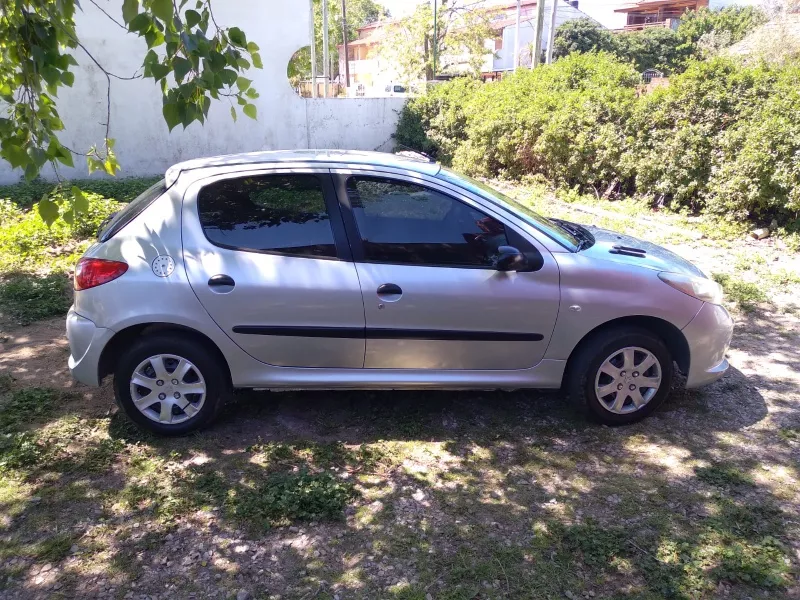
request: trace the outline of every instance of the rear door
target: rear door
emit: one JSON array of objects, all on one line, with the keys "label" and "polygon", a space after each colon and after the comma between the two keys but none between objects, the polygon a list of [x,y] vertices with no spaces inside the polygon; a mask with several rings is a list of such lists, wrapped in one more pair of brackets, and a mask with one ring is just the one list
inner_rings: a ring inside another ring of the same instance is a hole
[{"label": "rear door", "polygon": [[231,174],[205,179],[190,186],[184,198],[182,225],[185,263],[188,277],[195,293],[213,320],[244,350],[256,359],[276,366],[362,368],[365,352],[363,303],[357,273],[352,260],[330,174],[327,170],[303,169],[276,170]]},{"label": "rear door", "polygon": [[[365,364],[366,368],[490,370],[520,369],[533,366],[541,360],[549,342],[558,312],[560,295],[558,268],[551,254],[503,220],[501,215],[477,206],[474,201],[439,184],[406,176],[353,171],[333,170],[364,298],[367,342]],[[501,272],[492,267],[500,246],[511,245],[543,263],[540,269],[530,272]]]}]

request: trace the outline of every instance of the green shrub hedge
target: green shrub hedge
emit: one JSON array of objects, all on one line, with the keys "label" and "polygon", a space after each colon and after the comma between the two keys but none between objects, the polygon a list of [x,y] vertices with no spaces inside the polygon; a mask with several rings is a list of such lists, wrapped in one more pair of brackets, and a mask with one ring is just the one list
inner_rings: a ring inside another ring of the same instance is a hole
[{"label": "green shrub hedge", "polygon": [[800,63],[777,66],[747,66],[725,58],[691,62],[685,72],[670,79],[669,85],[647,94],[639,93],[639,76],[632,66],[607,53],[573,54],[535,70],[521,70],[499,82],[483,85],[462,79],[439,85],[426,95],[410,100],[403,111],[395,138],[402,144],[421,150],[472,175],[520,177],[538,173],[559,185],[601,193],[610,187],[646,198],[660,205],[697,212],[708,211],[734,219],[796,221],[800,210]]}]

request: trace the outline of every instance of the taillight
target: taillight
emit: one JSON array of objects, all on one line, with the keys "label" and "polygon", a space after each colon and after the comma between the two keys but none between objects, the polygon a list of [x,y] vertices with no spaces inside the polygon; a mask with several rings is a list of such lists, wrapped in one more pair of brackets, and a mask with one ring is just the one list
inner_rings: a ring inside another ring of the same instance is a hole
[{"label": "taillight", "polygon": [[84,290],[98,286],[109,282],[123,275],[128,270],[128,264],[118,261],[93,258],[83,258],[78,261],[76,266],[74,278],[74,290]]}]

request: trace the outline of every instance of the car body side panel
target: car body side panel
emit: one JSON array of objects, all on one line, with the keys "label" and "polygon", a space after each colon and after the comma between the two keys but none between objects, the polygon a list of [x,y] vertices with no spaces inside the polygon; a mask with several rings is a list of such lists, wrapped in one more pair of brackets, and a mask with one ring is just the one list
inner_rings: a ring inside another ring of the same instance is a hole
[{"label": "car body side panel", "polygon": [[[183,218],[184,258],[187,276],[197,297],[213,319],[233,341],[251,356],[265,363],[280,366],[361,368],[365,362],[364,313],[360,285],[354,264],[346,260],[288,256],[230,249],[214,245],[205,236],[198,215],[197,196],[202,186],[223,178],[240,177],[246,174],[234,173],[198,181],[190,186],[184,197]],[[228,275],[237,283],[232,290],[222,293],[208,286],[209,279],[217,275]],[[331,178],[326,169],[281,169],[250,173],[246,175],[304,173]],[[250,331],[274,332],[279,328],[302,329],[308,336],[243,333],[241,328]],[[343,332],[341,336],[326,336],[333,328]]]},{"label": "car body side panel", "polygon": [[644,316],[660,318],[682,330],[702,308],[703,302],[687,295],[663,283],[658,277],[657,271],[632,266],[625,268],[611,261],[594,260],[580,253],[554,254],[560,268],[561,278],[561,308],[552,339],[544,358],[566,360],[584,336],[597,327],[619,318],[634,316]]}]

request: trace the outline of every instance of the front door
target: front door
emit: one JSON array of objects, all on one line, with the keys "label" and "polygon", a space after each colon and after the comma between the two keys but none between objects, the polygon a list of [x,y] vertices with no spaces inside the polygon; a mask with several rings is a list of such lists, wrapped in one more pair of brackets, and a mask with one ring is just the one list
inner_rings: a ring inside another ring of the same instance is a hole
[{"label": "front door", "polygon": [[257,360],[280,366],[362,368],[365,350],[363,305],[357,273],[351,257],[329,172],[294,170],[230,175],[204,180],[190,187],[186,194],[183,209],[184,257],[189,280],[195,293],[211,317],[235,343]]},{"label": "front door", "polygon": [[[424,184],[401,176],[338,173],[337,184],[363,294],[366,323],[366,368],[475,370],[520,369],[533,366],[542,359],[552,334],[559,306],[559,273],[551,255],[495,216],[477,207],[471,200],[430,182]],[[500,246],[514,245],[524,252],[539,253],[545,265],[533,272],[501,272],[492,267]]]}]

